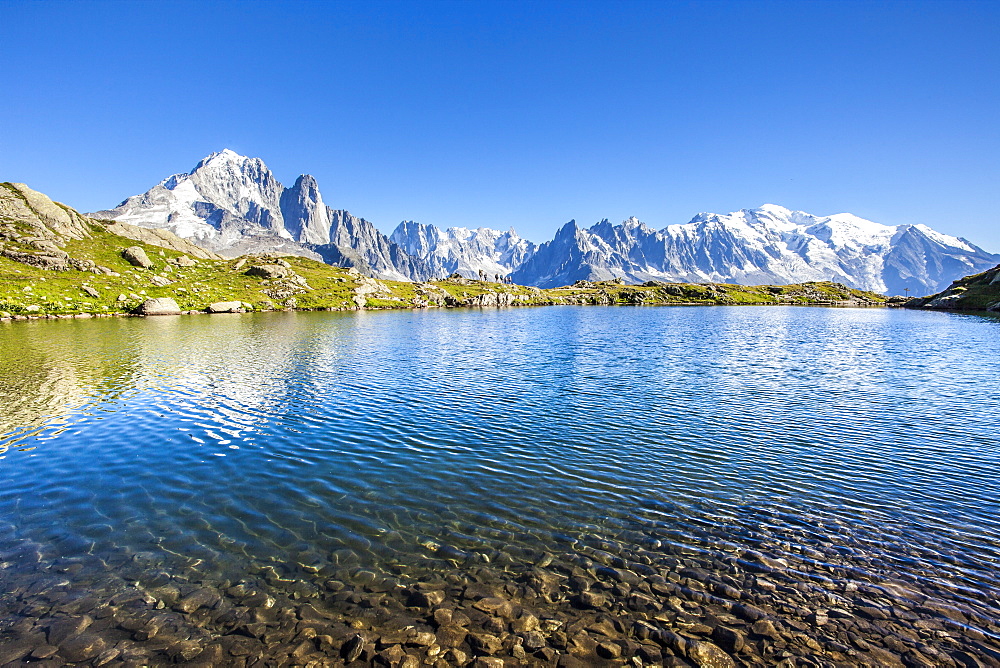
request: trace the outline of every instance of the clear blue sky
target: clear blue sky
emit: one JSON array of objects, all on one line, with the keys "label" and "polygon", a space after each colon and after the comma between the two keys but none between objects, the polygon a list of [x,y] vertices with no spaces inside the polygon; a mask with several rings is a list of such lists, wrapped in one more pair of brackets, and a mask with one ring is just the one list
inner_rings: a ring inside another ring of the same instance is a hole
[{"label": "clear blue sky", "polygon": [[4,93],[0,111],[0,180],[22,181],[82,211],[107,208],[224,147],[263,159],[287,186],[300,172],[316,175],[327,203],[369,219],[388,232],[402,219],[444,225],[514,227],[525,237],[542,242],[571,217],[585,224],[635,215],[656,228],[686,221],[700,211],[726,212],[771,202],[821,215],[847,211],[887,224],[924,223],[1000,253],[1000,2],[434,2],[338,3],[36,2],[0,0],[0,58]]}]

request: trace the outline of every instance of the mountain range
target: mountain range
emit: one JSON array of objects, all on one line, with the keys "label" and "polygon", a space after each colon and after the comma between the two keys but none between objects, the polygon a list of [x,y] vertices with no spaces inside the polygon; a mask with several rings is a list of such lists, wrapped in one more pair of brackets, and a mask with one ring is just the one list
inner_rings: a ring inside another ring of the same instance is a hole
[{"label": "mountain range", "polygon": [[781,284],[834,280],[855,288],[893,294],[927,294],[942,290],[958,277],[978,273],[1000,263],[1000,255],[991,254],[964,239],[939,233],[924,225],[884,225],[849,214],[817,216],[771,204],[727,214],[700,213],[690,221],[656,230],[632,217],[615,226],[606,219],[586,229],[571,221],[558,230],[552,240],[538,245],[510,230],[447,228],[404,220],[388,237],[366,220],[326,205],[313,176],[300,175],[291,187],[284,187],[260,159],[241,156],[228,149],[202,159],[189,174],[173,174],[143,194],[132,196],[113,209],[96,212],[91,216],[170,231],[222,255],[234,256],[255,252],[285,252],[353,268],[381,279],[422,281],[457,273],[470,278],[505,276],[520,284],[552,288],[582,280],[604,280]]}]

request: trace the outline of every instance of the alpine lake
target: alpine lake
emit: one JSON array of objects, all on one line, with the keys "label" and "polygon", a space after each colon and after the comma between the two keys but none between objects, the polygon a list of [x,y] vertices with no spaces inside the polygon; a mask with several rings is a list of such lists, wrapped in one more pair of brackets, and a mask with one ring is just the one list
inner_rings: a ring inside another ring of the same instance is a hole
[{"label": "alpine lake", "polygon": [[0,323],[0,666],[126,665],[643,666],[1000,666],[1000,318],[882,308],[557,306],[542,308],[243,314]]}]

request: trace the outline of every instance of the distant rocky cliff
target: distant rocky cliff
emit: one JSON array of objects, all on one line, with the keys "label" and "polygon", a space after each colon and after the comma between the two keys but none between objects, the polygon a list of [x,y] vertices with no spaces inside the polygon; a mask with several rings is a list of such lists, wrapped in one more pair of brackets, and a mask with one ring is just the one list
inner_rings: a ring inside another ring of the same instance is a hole
[{"label": "distant rocky cliff", "polygon": [[465,228],[451,228],[443,230],[432,225],[427,225],[405,220],[395,229],[390,238],[411,256],[417,258],[424,263],[432,275],[445,276],[457,273],[467,277],[477,277],[480,271],[490,278],[509,275],[535,252],[537,245],[520,237],[512,228],[505,233],[484,227],[473,230]]},{"label": "distant rocky cliff", "polygon": [[229,257],[251,252],[285,252],[352,267],[383,279],[423,281],[456,273],[471,278],[509,277],[522,284],[547,287],[618,278],[635,283],[649,281],[792,284],[808,281],[835,281],[860,289],[892,294],[936,292],[961,276],[978,272],[1000,263],[1000,255],[991,254],[961,238],[941,234],[923,225],[886,226],[848,214],[817,216],[770,204],[728,214],[700,213],[687,223],[653,229],[633,217],[616,226],[605,220],[585,229],[572,221],[561,228],[552,240],[539,245],[520,238],[513,229],[503,232],[491,229],[441,228],[404,220],[388,238],[368,221],[326,205],[314,177],[301,175],[289,189],[281,185],[262,161],[225,150],[202,159],[189,174],[174,174],[148,191],[93,215],[146,227],[164,228]]}]

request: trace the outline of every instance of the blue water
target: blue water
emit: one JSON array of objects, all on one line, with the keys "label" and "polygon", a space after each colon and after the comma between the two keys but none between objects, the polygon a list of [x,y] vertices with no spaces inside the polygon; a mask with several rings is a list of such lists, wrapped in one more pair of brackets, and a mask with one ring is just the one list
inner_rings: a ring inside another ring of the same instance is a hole
[{"label": "blue water", "polygon": [[525,555],[668,550],[727,567],[727,558],[751,550],[792,564],[783,577],[816,586],[816,568],[835,583],[881,583],[911,606],[927,599],[962,607],[972,626],[989,635],[997,619],[1000,551],[1000,320],[991,317],[876,309],[706,307],[672,308],[554,307],[537,309],[265,314],[1,323],[0,331],[0,509],[0,544],[19,555],[30,545],[33,560],[9,556],[0,578],[28,578],[43,565],[86,554],[111,565],[140,557],[161,570],[235,582],[266,565],[367,569],[378,574],[503,564],[515,569]]}]

